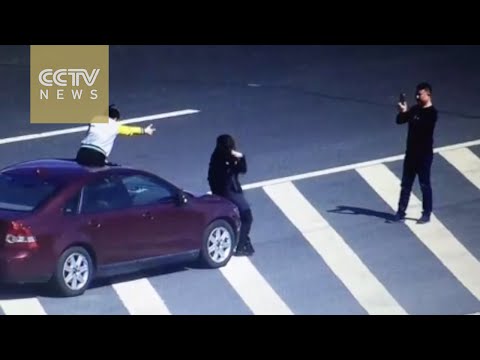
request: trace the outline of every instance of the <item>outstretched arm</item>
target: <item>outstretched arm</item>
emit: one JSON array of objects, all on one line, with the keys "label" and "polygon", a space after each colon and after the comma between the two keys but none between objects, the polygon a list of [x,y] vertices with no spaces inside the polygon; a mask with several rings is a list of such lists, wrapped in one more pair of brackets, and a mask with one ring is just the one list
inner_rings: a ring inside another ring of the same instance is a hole
[{"label": "outstretched arm", "polygon": [[122,125],[119,128],[118,133],[121,135],[127,136],[140,135],[148,134],[149,135],[153,135],[153,132],[157,129],[153,129],[152,124],[145,128],[132,126]]},{"label": "outstretched arm", "polygon": [[138,127],[122,125],[121,127],[120,125],[118,132],[120,135],[129,136],[138,135],[142,135],[144,134],[144,130],[142,127]]}]

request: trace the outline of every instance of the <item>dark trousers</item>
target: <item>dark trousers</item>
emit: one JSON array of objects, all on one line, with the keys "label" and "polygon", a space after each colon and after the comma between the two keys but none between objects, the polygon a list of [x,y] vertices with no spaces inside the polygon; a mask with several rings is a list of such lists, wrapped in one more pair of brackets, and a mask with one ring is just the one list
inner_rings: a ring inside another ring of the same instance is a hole
[{"label": "dark trousers", "polygon": [[241,247],[250,242],[250,233],[253,221],[253,217],[251,209],[243,193],[229,192],[225,195],[229,200],[236,204],[239,209],[240,213],[241,221],[242,222],[239,236],[239,240],[238,244],[240,248]]},{"label": "dark trousers", "polygon": [[433,160],[433,154],[407,154],[403,166],[403,173],[402,177],[400,198],[398,206],[398,211],[401,213],[405,213],[408,205],[413,184],[416,177],[418,175],[422,195],[423,205],[423,213],[429,215],[432,211],[432,190],[430,178],[431,178],[431,168]]},{"label": "dark trousers", "polygon": [[106,158],[104,154],[99,151],[89,148],[81,147],[77,153],[76,160],[79,164],[86,166],[97,167],[101,167],[106,165]]}]

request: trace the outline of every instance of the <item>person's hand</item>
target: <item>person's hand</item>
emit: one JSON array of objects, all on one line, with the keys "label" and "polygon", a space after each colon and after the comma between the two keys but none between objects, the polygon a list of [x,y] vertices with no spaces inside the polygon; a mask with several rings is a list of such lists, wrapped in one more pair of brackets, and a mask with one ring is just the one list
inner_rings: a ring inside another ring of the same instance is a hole
[{"label": "person's hand", "polygon": [[231,153],[234,157],[238,158],[242,158],[243,156],[243,154],[237,151],[233,150],[232,149]]},{"label": "person's hand", "polygon": [[148,127],[144,128],[145,135],[146,134],[151,135],[153,135],[153,134],[156,130],[151,123]]},{"label": "person's hand", "polygon": [[400,103],[399,101],[398,105],[399,111],[403,113],[407,111],[407,105],[406,101],[405,103]]}]

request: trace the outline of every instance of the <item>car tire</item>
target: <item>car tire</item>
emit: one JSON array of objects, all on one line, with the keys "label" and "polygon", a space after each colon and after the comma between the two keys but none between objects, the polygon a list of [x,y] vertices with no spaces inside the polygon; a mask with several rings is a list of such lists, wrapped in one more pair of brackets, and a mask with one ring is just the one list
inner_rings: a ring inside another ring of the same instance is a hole
[{"label": "car tire", "polygon": [[206,229],[203,236],[200,254],[200,259],[203,265],[209,268],[219,268],[224,266],[228,263],[232,256],[236,245],[235,233],[229,223],[224,220],[214,220]]},{"label": "car tire", "polygon": [[88,288],[93,277],[94,265],[90,254],[84,247],[75,246],[64,251],[57,261],[55,272],[51,280],[52,287],[56,294],[63,297],[72,297],[82,295]]}]

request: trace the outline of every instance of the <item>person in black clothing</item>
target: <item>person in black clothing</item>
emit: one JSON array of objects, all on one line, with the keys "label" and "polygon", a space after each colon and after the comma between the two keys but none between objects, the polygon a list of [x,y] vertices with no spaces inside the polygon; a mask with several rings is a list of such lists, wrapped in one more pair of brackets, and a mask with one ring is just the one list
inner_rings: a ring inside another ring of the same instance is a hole
[{"label": "person in black clothing", "polygon": [[239,179],[239,174],[245,174],[247,171],[247,164],[245,155],[236,150],[235,142],[232,135],[224,134],[217,137],[216,147],[211,155],[208,172],[208,181],[212,194],[224,197],[236,204],[239,209],[242,223],[237,246],[235,251],[235,255],[240,256],[244,255],[249,256],[253,254],[254,250],[249,236],[253,220],[251,208],[244,195]]},{"label": "person in black clothing", "polygon": [[438,112],[432,103],[432,89],[431,85],[425,82],[417,85],[416,90],[416,96],[417,104],[408,109],[406,101],[398,103],[399,112],[396,118],[396,124],[403,124],[408,123],[408,131],[406,151],[403,168],[400,197],[398,205],[398,210],[395,216],[395,220],[399,221],[405,218],[411,192],[416,175],[418,175],[423,201],[423,214],[417,223],[425,223],[429,222],[432,211],[432,189],[430,180],[433,157],[433,144],[434,132],[438,117]]}]

